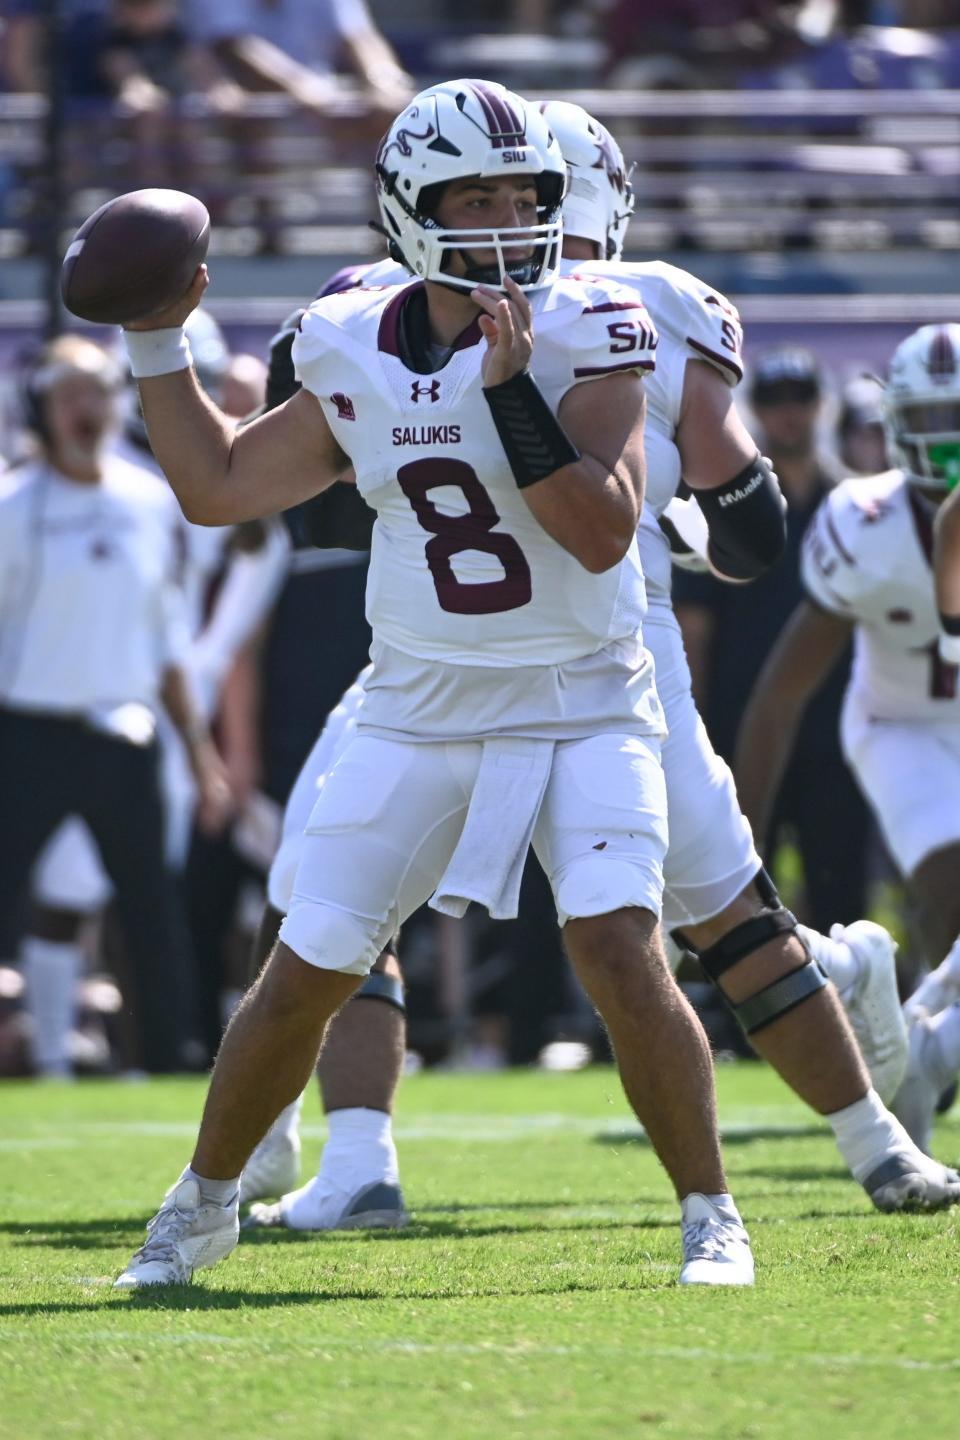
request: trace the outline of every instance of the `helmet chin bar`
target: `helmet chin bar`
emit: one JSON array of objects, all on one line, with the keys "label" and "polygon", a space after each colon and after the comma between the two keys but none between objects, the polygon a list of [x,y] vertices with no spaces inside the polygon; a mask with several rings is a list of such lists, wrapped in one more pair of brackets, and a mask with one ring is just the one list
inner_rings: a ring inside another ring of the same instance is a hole
[{"label": "helmet chin bar", "polygon": [[[505,277],[510,277],[525,291],[548,285],[556,275],[562,241],[562,224],[559,215],[554,219],[531,227],[504,230],[441,230],[430,220],[423,224],[421,237],[417,241],[417,259],[404,257],[408,267],[421,278],[469,293],[480,283],[505,293]],[[451,254],[459,251],[468,262],[467,251],[492,250],[496,258],[488,265],[468,265],[463,276],[451,274],[445,266]],[[526,244],[533,246],[532,255],[510,260],[504,252]]]}]

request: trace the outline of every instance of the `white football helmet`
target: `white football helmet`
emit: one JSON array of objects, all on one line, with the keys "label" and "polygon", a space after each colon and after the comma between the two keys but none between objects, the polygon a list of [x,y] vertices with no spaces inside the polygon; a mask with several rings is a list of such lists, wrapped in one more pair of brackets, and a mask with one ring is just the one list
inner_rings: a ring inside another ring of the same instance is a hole
[{"label": "white football helmet", "polygon": [[923,326],[902,342],[891,357],[884,406],[888,443],[898,465],[913,479],[931,488],[951,490],[960,485],[960,323]]},{"label": "white football helmet", "polygon": [[[496,83],[478,80],[458,80],[435,85],[419,93],[393,123],[379,146],[375,166],[379,205],[392,255],[419,277],[469,291],[481,282],[502,289],[506,274],[527,290],[550,283],[556,273],[562,238],[561,209],[566,173],[560,147],[538,109]],[[521,230],[443,230],[431,214],[445,183],[476,175],[487,177],[534,175],[541,223]],[[450,251],[491,248],[497,257],[494,266],[473,266],[463,278],[449,274],[446,266]],[[504,247],[517,246],[518,239],[535,241],[531,257],[520,261],[505,258]]]},{"label": "white football helmet", "polygon": [[635,199],[623,155],[616,141],[607,129],[580,106],[562,101],[549,101],[539,108],[558,141],[568,172],[568,185],[563,204],[563,224],[565,233],[594,241],[600,246],[600,260],[617,259],[621,257],[629,221],[635,207]]}]

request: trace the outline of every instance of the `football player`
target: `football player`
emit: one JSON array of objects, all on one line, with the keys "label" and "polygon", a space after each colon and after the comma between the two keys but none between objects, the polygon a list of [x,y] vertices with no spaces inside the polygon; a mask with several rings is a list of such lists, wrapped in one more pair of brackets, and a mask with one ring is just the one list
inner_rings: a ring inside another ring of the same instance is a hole
[{"label": "football player", "polygon": [[932,565],[937,514],[960,476],[960,324],[925,326],[904,340],[891,357],[885,402],[888,443],[898,468],[876,476],[843,481],[821,506],[805,540],[801,567],[807,594],[765,665],[742,721],[736,768],[742,801],[758,836],[764,833],[780,777],[805,705],[853,636],[855,660],[840,719],[845,755],[874,811],[888,847],[916,903],[928,958],[936,966],[904,1007],[911,1027],[907,1074],[893,1106],[918,1144],[928,1148],[937,1099],[960,1068],[960,929],[960,895],[955,881],[960,861],[960,656],[950,648],[950,633],[942,629]]},{"label": "football player", "polygon": [[[686,273],[663,263],[618,264],[632,199],[621,154],[610,134],[579,107],[557,102],[543,108],[566,159],[571,180],[564,204],[564,270],[615,275],[647,297],[658,327],[657,370],[647,379],[647,487],[638,536],[649,601],[644,633],[654,658],[669,731],[663,750],[670,819],[670,845],[665,866],[664,925],[696,949],[760,1051],[811,1106],[828,1118],[849,1168],[882,1210],[946,1203],[960,1197],[955,1178],[923,1157],[881,1103],[895,1092],[906,1060],[906,1036],[896,991],[892,943],[882,928],[863,921],[827,938],[795,925],[762,869],[726,765],[714,753],[691,698],[689,674],[670,602],[670,552],[699,548],[728,579],[759,571],[775,550],[776,490],[734,408],[731,392],[741,375],[739,320],[727,301]],[[402,1059],[402,992],[392,956],[388,980],[375,977],[365,998],[387,1000],[395,1011],[378,1015],[380,1064],[369,1065],[370,1022],[349,1009],[337,1020],[318,1068],[330,1133],[317,1178],[272,1206],[255,1206],[252,1219],[259,1223],[318,1229],[403,1223],[405,1216],[389,1119]],[[334,713],[292,794],[270,885],[270,903],[281,913],[287,908],[302,835],[319,783],[337,753],[337,731],[355,725],[363,684],[353,688]],[[298,1108],[292,1107],[254,1156],[244,1178],[245,1199],[271,1193],[296,1170]],[[748,487],[739,472],[753,472],[762,497],[756,512],[737,517],[735,537],[725,524],[716,496]],[[389,261],[340,273],[330,284],[397,283],[403,274]],[[863,1072],[832,991],[825,988],[818,964],[835,980],[868,1060],[875,1087]],[[329,514],[327,530],[365,544],[361,501],[354,495],[350,519]],[[714,535],[698,508],[673,499],[681,475],[719,490],[698,490]],[[281,333],[274,346],[272,373],[282,378],[286,344]],[[383,1086],[373,1104],[369,1099],[374,1074]],[[354,1058],[366,1034],[363,1073]],[[316,534],[323,542],[322,496]]]},{"label": "football player", "polygon": [[610,1031],[625,1088],[681,1200],[683,1283],[752,1284],[753,1255],[722,1170],[709,1051],[703,1031],[668,970],[658,935],[667,804],[659,753],[663,723],[650,660],[638,638],[645,597],[635,538],[644,483],[642,375],[655,367],[656,332],[640,299],[609,281],[556,279],[566,165],[545,119],[519,97],[484,81],[452,81],[421,92],[385,135],[375,164],[383,222],[417,280],[401,288],[347,291],[309,308],[291,352],[303,390],[237,434],[194,381],[182,326],[207,284],[203,266],[180,304],[126,332],[152,445],[189,519],[216,525],[276,512],[330,487],[348,465],[377,513],[366,602],[374,636],[358,732],[327,779],[314,808],[278,946],[228,1027],[217,1059],[195,1155],[148,1227],[148,1239],[116,1283],[122,1288],[183,1282],[237,1244],[239,1176],[256,1143],[309,1079],[330,1016],[354,993],[400,922],[430,896],[436,909],[459,915],[472,898],[496,916],[514,914],[523,860],[532,841],[551,880],[572,963]]}]

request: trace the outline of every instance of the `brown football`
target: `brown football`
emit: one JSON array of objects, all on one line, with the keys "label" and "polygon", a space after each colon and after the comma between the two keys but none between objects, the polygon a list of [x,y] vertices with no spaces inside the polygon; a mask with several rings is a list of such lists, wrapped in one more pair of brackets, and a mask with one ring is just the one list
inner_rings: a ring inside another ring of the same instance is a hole
[{"label": "brown football", "polygon": [[187,290],[198,266],[203,262],[209,245],[210,217],[204,204],[194,196],[175,190],[155,188],[130,192],[112,199],[95,211],[82,225],[67,248],[61,268],[60,287],[65,307],[78,317],[95,323],[122,324],[148,317],[175,302]]}]

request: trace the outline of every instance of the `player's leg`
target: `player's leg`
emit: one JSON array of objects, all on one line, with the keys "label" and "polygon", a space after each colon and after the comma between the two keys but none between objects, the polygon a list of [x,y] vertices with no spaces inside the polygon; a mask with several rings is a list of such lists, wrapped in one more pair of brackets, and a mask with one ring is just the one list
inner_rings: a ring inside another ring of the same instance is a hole
[{"label": "player's leg", "polygon": [[284,1194],[276,1205],[252,1205],[250,1225],[278,1225],[295,1229],[318,1230],[402,1227],[409,1221],[400,1185],[398,1158],[392,1131],[392,1110],[403,1067],[406,1033],[403,983],[396,955],[390,945],[380,955],[369,976],[331,1023],[316,1067],[328,1130],[317,1174],[303,1187]]},{"label": "player's leg", "polygon": [[77,987],[83,970],[82,928],[86,919],[98,913],[109,899],[111,888],[90,833],[80,820],[73,816],[60,825],[39,856],[31,877],[32,905],[20,951],[27,1006],[31,1021],[31,1045],[36,1072],[47,1076],[70,1075],[69,1039],[75,1016]]},{"label": "player's leg", "polygon": [[908,883],[911,895],[916,899],[922,936],[932,968],[908,1000],[905,1008],[910,1019],[922,1013],[934,1014],[960,998],[960,890],[956,882],[960,870],[960,838],[955,838],[923,856],[909,874]]},{"label": "player's leg", "polygon": [[[691,699],[686,663],[669,627],[648,626],[647,641],[656,658],[658,683],[670,733],[663,749],[670,821],[670,847],[665,864],[664,922],[700,955],[703,968],[727,999],[754,1045],[801,1098],[829,1120],[849,1167],[881,1207],[954,1200],[960,1195],[941,1167],[929,1168],[873,1090],[834,987],[828,986],[761,867],[736,797],[729,769],[713,750]],[[890,944],[881,952],[870,934],[832,942],[806,931],[804,936],[824,950],[877,1011],[870,1035],[880,1080],[894,1089],[905,1059],[904,1034],[898,1008]],[[893,1167],[903,1172],[891,1180]]]},{"label": "player's leg", "polygon": [[752,1283],[753,1266],[745,1231],[727,1190],[720,1151],[711,1058],[703,1029],[668,968],[658,933],[663,856],[666,848],[666,796],[657,743],[640,737],[599,736],[558,745],[533,843],[553,888],[567,949],[576,973],[608,1029],[627,1097],[644,1127],[682,1202],[685,1264],[680,1278],[687,1283]]},{"label": "player's leg", "polygon": [[[84,742],[73,723],[18,714],[0,708],[0,794],[3,798],[3,821],[0,825],[0,918],[15,933],[19,933],[33,865],[62,820],[69,812]],[[73,931],[65,933],[62,925],[53,919],[41,929],[29,923],[21,951],[28,996],[34,1015],[49,1007],[39,1029],[40,1049],[35,1058],[46,1073],[64,1073],[68,1065],[63,1043],[72,1015],[73,990],[80,962]]]},{"label": "player's leg", "polygon": [[[679,931],[693,950],[709,951],[735,932],[742,935],[743,958],[722,968],[722,950],[705,968],[733,1009],[796,971],[794,985],[808,985],[808,1000],[798,1005],[789,987],[779,1008],[776,1002],[757,1033],[756,1046],[800,1096],[820,1112],[837,1109],[864,1095],[869,1085],[834,992],[827,990],[768,882],[763,896],[755,883],[762,866],[748,825],[740,810],[730,769],[715,752],[693,702],[689,673],[677,625],[657,623],[647,626],[645,637],[657,664],[657,683],[669,729],[662,756],[668,795],[670,846],[664,868],[664,912],[666,929]],[[900,1072],[905,1058],[905,1042],[890,964],[887,968],[894,1034],[891,1046]],[[833,946],[835,954],[850,955],[849,947]],[[745,1011],[749,1029],[755,1024]]]},{"label": "player's leg", "polygon": [[[331,1024],[317,1068],[329,1133],[316,1177],[293,1196],[299,1172],[301,1096],[283,1110],[245,1167],[241,1185],[241,1204],[271,1196],[283,1196],[282,1206],[259,1206],[251,1222],[291,1224],[297,1228],[332,1228],[405,1223],[406,1218],[391,1127],[393,1104],[402,1069],[406,1040],[404,991],[394,944],[392,940],[355,996]],[[268,878],[268,902],[254,949],[255,974],[267,956],[289,906],[306,827],[322,782],[354,734],[363,696],[362,676],[332,711],[295,784],[285,810],[282,841]]]},{"label": "player's leg", "polygon": [[917,1143],[925,1149],[929,1146],[938,1098],[954,1079],[960,1039],[960,1019],[951,1006],[960,996],[960,895],[955,881],[960,860],[960,739],[951,727],[870,726],[855,715],[845,719],[844,744],[857,778],[870,798],[890,851],[917,902],[921,927],[933,969],[903,1007],[912,1027],[906,1075],[892,1106]]},{"label": "player's leg", "polygon": [[188,1065],[188,1043],[193,1037],[195,1021],[193,964],[179,893],[166,863],[164,813],[159,777],[158,746],[141,747],[100,734],[91,737],[91,769],[78,809],[90,828],[115,891],[136,1000],[134,1008],[143,1066],[154,1074],[180,1071]]},{"label": "player's leg", "polygon": [[432,893],[459,836],[480,757],[480,745],[409,745],[361,736],[352,742],[326,781],[310,819],[290,908],[271,958],[229,1024],[215,1066],[194,1158],[149,1228],[148,1239],[117,1283],[123,1288],[175,1282],[222,1257],[236,1243],[239,1179],[245,1162],[279,1112],[300,1094],[315,1064],[326,1025],[337,1009],[352,995],[403,918]]}]

